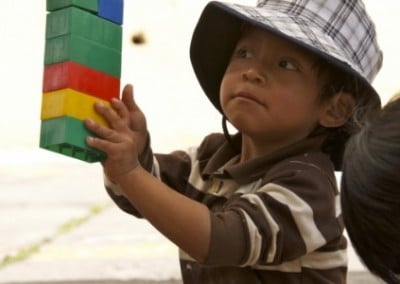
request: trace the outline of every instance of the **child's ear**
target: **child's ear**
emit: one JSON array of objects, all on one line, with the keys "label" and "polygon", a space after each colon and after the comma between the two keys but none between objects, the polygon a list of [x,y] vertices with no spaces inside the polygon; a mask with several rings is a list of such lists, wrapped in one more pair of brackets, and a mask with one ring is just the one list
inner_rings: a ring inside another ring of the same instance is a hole
[{"label": "child's ear", "polygon": [[330,128],[335,127],[339,127],[345,124],[348,120],[352,114],[355,106],[355,101],[354,97],[350,94],[345,92],[339,92],[332,97],[326,105],[324,112],[321,117],[319,121],[320,125],[326,127]]}]

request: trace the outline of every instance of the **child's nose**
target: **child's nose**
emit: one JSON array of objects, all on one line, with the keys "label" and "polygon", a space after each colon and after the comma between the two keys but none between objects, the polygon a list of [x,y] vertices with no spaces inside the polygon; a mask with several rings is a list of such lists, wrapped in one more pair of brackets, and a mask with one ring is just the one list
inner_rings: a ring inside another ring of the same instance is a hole
[{"label": "child's nose", "polygon": [[243,71],[242,77],[244,80],[259,84],[264,83],[265,81],[264,75],[258,70],[254,67],[250,67]]}]

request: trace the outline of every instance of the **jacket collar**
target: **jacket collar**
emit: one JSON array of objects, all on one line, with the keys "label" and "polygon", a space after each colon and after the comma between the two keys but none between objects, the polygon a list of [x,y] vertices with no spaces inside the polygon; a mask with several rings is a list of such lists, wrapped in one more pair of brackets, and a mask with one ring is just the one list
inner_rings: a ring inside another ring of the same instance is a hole
[{"label": "jacket collar", "polygon": [[210,177],[224,178],[228,179],[229,178],[233,179],[240,184],[245,184],[260,178],[274,165],[278,162],[289,157],[303,154],[309,152],[321,151],[322,144],[326,137],[325,135],[310,137],[290,145],[284,147],[272,153],[270,153],[242,163],[231,163],[232,160],[240,155],[241,139],[241,135],[239,134],[232,137],[233,146],[226,141],[208,161],[202,173],[203,178],[207,179]]}]

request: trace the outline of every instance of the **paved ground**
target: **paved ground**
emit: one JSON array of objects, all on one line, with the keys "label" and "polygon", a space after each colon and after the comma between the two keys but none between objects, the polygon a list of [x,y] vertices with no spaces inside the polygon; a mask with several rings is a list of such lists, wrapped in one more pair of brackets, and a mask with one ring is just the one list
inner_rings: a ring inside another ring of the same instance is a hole
[{"label": "paved ground", "polygon": [[[181,283],[177,258],[177,249],[145,221],[133,218],[119,210],[111,202],[103,189],[99,165],[89,165],[80,162],[63,164],[58,163],[32,166],[16,165],[7,166],[0,164],[0,284],[94,284],[157,283],[172,284]],[[353,254],[351,254],[349,283],[379,283],[364,270]]]}]

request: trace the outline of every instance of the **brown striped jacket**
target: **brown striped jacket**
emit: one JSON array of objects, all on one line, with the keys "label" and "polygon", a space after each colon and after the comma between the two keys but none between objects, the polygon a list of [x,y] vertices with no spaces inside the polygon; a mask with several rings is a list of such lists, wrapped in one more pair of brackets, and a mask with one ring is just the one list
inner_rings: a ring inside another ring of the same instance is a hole
[{"label": "brown striped jacket", "polygon": [[[346,283],[347,261],[346,249],[347,244],[343,234],[344,227],[342,223],[338,192],[333,165],[328,156],[320,151],[321,137],[311,138],[282,149],[274,153],[243,163],[237,163],[240,153],[228,144],[222,134],[211,134],[205,138],[200,147],[168,154],[152,154],[149,146],[141,157],[142,165],[171,187],[183,194],[210,207],[211,225],[211,242],[208,257],[205,263],[198,263],[184,252],[180,251],[182,277],[184,284],[199,283],[215,284],[256,283],[295,283]],[[111,197],[121,209],[131,214],[140,216],[128,201],[121,195],[116,187],[106,179],[106,187]],[[234,138],[239,143],[240,137]]]}]

